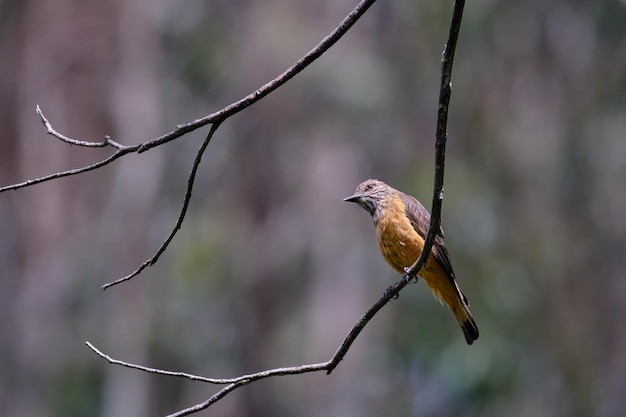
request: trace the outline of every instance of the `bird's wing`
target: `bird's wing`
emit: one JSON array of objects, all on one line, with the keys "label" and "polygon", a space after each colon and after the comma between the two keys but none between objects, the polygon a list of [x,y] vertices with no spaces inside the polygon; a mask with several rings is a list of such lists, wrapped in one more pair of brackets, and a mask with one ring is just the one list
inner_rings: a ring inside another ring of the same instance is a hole
[{"label": "bird's wing", "polygon": [[[405,214],[409,220],[414,229],[421,237],[425,239],[430,225],[430,214],[420,202],[412,196],[402,193],[399,194],[405,206]],[[434,249],[434,254],[435,258],[446,274],[454,288],[457,288],[459,296],[468,307],[469,303],[467,298],[461,291],[456,284],[455,280],[455,276],[447,249],[442,238],[443,233],[439,233],[435,236]]]},{"label": "bird's wing", "polygon": [[[400,196],[405,206],[405,214],[409,220],[414,229],[421,237],[425,239],[430,225],[430,214],[418,200],[407,194],[401,193]],[[454,281],[455,277],[447,249],[439,233],[435,238],[434,249],[435,258],[455,286]]]}]

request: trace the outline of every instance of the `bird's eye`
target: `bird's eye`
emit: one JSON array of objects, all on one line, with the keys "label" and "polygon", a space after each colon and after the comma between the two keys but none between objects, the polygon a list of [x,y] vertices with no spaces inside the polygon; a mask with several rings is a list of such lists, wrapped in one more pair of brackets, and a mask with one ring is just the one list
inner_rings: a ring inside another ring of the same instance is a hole
[{"label": "bird's eye", "polygon": [[367,185],[366,183],[365,190],[367,191],[371,190],[374,186],[372,183],[368,183]]}]

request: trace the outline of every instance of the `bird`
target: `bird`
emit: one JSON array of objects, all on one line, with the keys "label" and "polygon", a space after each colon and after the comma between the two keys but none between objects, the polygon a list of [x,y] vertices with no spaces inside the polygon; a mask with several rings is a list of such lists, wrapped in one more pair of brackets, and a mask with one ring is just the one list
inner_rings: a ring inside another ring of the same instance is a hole
[{"label": "bird", "polygon": [[[403,274],[417,260],[423,249],[430,222],[430,214],[416,198],[393,188],[382,181],[375,179],[368,179],[360,184],[353,195],[344,199],[344,201],[357,203],[371,215],[374,221],[379,249],[385,260],[396,272]],[[463,332],[466,341],[470,346],[479,336],[478,327],[469,309],[469,301],[457,284],[449,255],[440,232],[436,237],[429,257],[418,275],[426,284],[434,296],[441,304],[445,303]]]}]

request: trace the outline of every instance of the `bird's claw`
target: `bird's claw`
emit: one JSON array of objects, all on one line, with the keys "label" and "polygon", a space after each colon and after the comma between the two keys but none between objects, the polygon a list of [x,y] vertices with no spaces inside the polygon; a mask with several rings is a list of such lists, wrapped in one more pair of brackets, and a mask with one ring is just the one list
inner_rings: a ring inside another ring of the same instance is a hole
[{"label": "bird's claw", "polygon": [[399,295],[399,293],[394,294],[396,295],[391,296],[391,294],[394,288],[393,287],[393,286],[394,285],[390,286],[384,291],[384,296],[386,300],[397,299],[398,299]]},{"label": "bird's claw", "polygon": [[410,277],[409,273],[408,273],[410,269],[409,267],[405,267],[404,270],[403,279],[407,282],[405,283],[410,284],[412,280]]},{"label": "bird's claw", "polygon": [[418,281],[418,277],[411,278],[409,274],[410,269],[409,267],[405,267],[404,270],[403,279],[408,283],[406,284],[415,283]]}]

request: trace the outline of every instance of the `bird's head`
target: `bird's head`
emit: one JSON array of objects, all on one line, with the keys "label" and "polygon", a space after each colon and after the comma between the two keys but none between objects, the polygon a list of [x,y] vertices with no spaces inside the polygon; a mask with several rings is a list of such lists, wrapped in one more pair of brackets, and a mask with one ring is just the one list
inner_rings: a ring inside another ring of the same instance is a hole
[{"label": "bird's head", "polygon": [[368,179],[360,184],[356,189],[355,194],[343,200],[349,202],[354,202],[360,205],[374,217],[376,217],[377,212],[382,204],[391,196],[393,189],[382,181],[375,179]]}]

